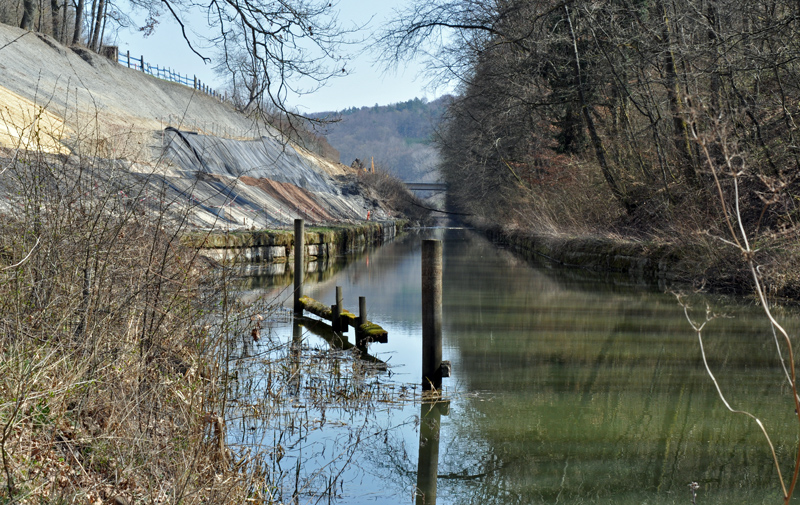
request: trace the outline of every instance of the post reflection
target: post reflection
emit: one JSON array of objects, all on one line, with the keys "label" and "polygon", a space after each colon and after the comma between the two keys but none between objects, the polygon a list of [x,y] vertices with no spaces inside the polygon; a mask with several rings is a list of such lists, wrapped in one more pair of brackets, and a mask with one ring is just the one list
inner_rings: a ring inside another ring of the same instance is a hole
[{"label": "post reflection", "polygon": [[449,401],[435,401],[433,402],[423,402],[420,407],[420,423],[418,469],[415,496],[415,505],[434,505],[436,501],[440,434],[441,416],[449,416]]},{"label": "post reflection", "polygon": [[300,371],[302,362],[302,327],[297,317],[293,318],[293,327],[292,340],[290,350],[291,375],[289,381],[289,390],[291,395],[298,395],[301,387],[301,375]]}]

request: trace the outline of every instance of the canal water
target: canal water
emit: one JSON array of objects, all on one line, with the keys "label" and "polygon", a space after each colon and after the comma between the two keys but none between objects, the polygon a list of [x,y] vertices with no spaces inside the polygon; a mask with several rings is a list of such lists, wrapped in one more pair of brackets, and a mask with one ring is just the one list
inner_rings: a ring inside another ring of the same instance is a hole
[{"label": "canal water", "polygon": [[[369,319],[389,330],[389,344],[371,344],[369,354],[388,364],[387,371],[361,366],[359,360],[332,361],[328,345],[311,327],[278,322],[269,326],[270,335],[254,347],[294,342],[298,363],[324,356],[323,364],[296,381],[297,410],[305,408],[305,429],[285,415],[280,423],[231,422],[233,444],[274,447],[269,458],[274,497],[299,503],[462,504],[580,503],[595,504],[682,504],[781,503],[780,481],[767,443],[753,419],[727,411],[704,367],[698,340],[676,295],[636,284],[623,277],[596,276],[584,271],[535,266],[469,230],[441,229],[408,234],[326,273],[310,274],[305,293],[326,304],[334,304],[336,285],[343,288],[345,308],[357,313],[359,295],[367,298]],[[708,361],[730,406],[756,414],[768,429],[787,485],[791,479],[798,435],[798,422],[770,328],[760,308],[750,301],[685,294],[682,299],[695,323],[707,322],[702,335]],[[421,374],[421,242],[423,238],[443,239],[443,357],[452,362],[452,376],[444,380],[445,400],[432,407],[419,401]],[[343,400],[339,407],[317,404],[299,394],[300,388],[313,391],[342,383],[372,400]],[[249,278],[249,287],[290,304],[286,276]],[[248,369],[250,391],[271,387],[273,370],[266,372],[255,364]],[[793,336],[800,332],[797,313],[778,311],[779,318]],[[693,498],[691,483],[699,485]]]}]

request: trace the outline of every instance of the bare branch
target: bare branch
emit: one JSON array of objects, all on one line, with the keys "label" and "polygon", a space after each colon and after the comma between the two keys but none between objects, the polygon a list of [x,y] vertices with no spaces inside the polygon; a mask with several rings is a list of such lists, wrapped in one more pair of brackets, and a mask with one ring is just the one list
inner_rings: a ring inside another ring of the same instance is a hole
[{"label": "bare branch", "polygon": [[24,264],[31,256],[39,244],[42,237],[37,237],[36,243],[34,245],[25,257],[17,263],[0,269],[0,271],[4,271],[16,268]]}]

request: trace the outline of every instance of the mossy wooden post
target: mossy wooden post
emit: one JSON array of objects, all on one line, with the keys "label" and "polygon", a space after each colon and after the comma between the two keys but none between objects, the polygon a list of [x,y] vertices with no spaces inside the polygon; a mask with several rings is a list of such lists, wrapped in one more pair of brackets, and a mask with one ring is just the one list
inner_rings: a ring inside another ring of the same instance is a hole
[{"label": "mossy wooden post", "polygon": [[335,293],[335,299],[336,303],[333,307],[332,330],[336,332],[342,332],[342,327],[340,319],[343,307],[342,308],[343,303],[342,286],[336,286]]},{"label": "mossy wooden post", "polygon": [[442,380],[442,242],[438,240],[423,240],[422,245],[422,364],[422,391],[441,390]]},{"label": "mossy wooden post", "polygon": [[303,219],[295,219],[294,242],[294,314],[301,317],[303,313],[303,306],[300,302],[300,299],[303,295],[304,261],[304,223]]},{"label": "mossy wooden post", "polygon": [[359,314],[357,322],[356,338],[357,346],[360,347],[364,347],[366,344],[366,335],[360,331],[360,327],[368,322],[367,310],[366,305],[366,297],[360,295],[359,300]]}]

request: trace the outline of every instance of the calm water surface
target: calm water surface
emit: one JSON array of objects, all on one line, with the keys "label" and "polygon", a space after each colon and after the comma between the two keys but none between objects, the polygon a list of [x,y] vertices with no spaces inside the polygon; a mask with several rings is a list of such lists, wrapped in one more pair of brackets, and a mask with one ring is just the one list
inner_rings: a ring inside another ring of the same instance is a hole
[{"label": "calm water surface", "polygon": [[[380,406],[367,412],[331,409],[316,426],[294,441],[278,464],[286,475],[313,481],[317,489],[300,489],[300,503],[434,503],[430,489],[425,500],[414,497],[419,468],[430,464],[417,458],[438,443],[437,473],[436,504],[590,503],[595,504],[692,504],[690,482],[700,483],[696,504],[781,503],[779,483],[768,447],[752,420],[726,411],[703,367],[698,341],[674,295],[580,272],[535,267],[468,230],[435,230],[409,235],[355,259],[335,274],[312,275],[305,293],[327,304],[333,304],[335,286],[343,286],[345,307],[357,313],[358,296],[367,296],[369,319],[389,330],[389,344],[373,344],[369,352],[390,364],[389,372],[377,374],[370,379],[413,398],[421,379],[420,238],[441,238],[444,242],[444,357],[453,363],[453,377],[444,380],[449,403],[434,410],[415,401]],[[731,406],[758,414],[772,434],[787,483],[790,477],[798,424],[779,365],[774,340],[760,310],[748,303],[696,297],[689,297],[695,320],[706,320],[706,304],[721,315],[708,324],[703,334],[709,361]],[[324,350],[327,344],[307,329],[278,324],[273,329],[275,340],[302,339],[304,347]],[[291,279],[251,279],[251,283],[273,291]],[[780,316],[793,335],[798,334],[798,317],[791,313]],[[264,440],[273,441],[275,433],[249,428]],[[440,415],[438,441],[429,421]],[[320,486],[330,485],[332,492],[319,493]]]}]

